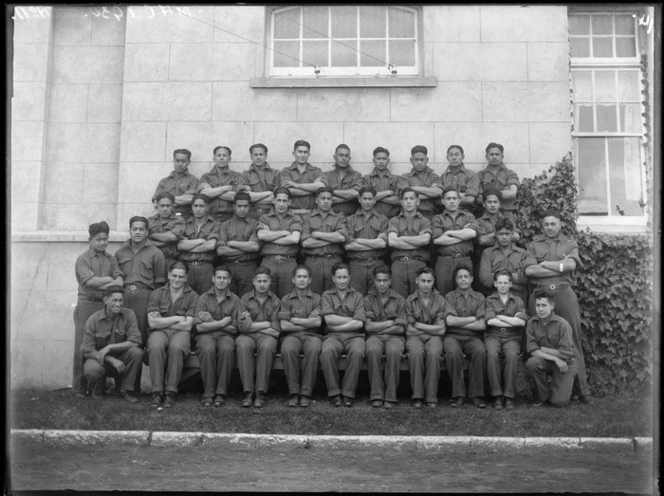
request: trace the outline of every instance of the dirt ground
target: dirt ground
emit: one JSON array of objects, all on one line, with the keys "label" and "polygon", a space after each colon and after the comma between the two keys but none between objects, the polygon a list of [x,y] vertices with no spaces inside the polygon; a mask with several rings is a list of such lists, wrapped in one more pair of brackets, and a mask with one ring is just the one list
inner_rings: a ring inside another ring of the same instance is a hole
[{"label": "dirt ground", "polygon": [[374,448],[345,449],[316,447],[238,448],[228,452],[208,446],[174,448],[115,446],[50,447],[37,442],[13,445],[10,454],[10,489],[34,491],[55,490],[100,491],[303,491],[444,492],[608,492],[652,494],[652,453],[648,451],[613,453],[560,449],[539,450],[534,448],[489,450],[485,451],[463,447],[451,447],[444,452],[417,450]]}]

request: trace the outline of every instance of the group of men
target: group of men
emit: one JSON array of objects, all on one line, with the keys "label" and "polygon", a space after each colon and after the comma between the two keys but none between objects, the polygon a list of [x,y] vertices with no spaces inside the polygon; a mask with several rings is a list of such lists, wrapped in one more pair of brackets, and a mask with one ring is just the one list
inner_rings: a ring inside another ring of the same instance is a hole
[{"label": "group of men", "polygon": [[[539,403],[567,404],[575,384],[580,401],[590,402],[581,345],[578,302],[572,289],[575,271],[581,264],[576,243],[562,234],[559,214],[547,211],[542,220],[544,236],[522,249],[513,244],[520,238],[511,219],[519,178],[503,164],[503,146],[492,142],[486,148],[487,167],[478,173],[465,169],[463,148],[455,144],[447,150],[449,165],[440,177],[428,165],[427,148],[419,144],[411,150],[412,171],[397,177],[389,171],[389,151],[381,147],[374,149],[374,170],[364,178],[350,166],[350,148],[342,144],[335,149],[333,170],[325,173],[308,163],[310,144],[301,140],[294,143],[292,166],[276,172],[267,162],[267,147],[259,143],[250,147],[251,165],[243,174],[230,170],[231,149],[221,146],[213,150],[214,168],[199,179],[187,172],[192,154],[187,150],[174,150],[174,172],[160,181],[153,198],[157,213],[148,219],[138,216],[130,218],[130,239],[112,256],[106,252],[109,228],[105,222],[90,225],[90,248],[76,262],[80,298],[75,313],[77,354],[73,363],[76,394],[102,396],[105,374],[122,376],[122,392],[127,401],[136,402],[144,347],[152,381],[152,407],[172,407],[183,364],[193,346],[200,359],[204,406],[220,406],[225,402],[236,357],[245,395],[242,406],[260,408],[265,404],[273,358],[280,346],[290,397],[287,405],[309,407],[319,361],[325,378],[328,394],[335,405],[352,406],[359,371],[366,356],[373,406],[394,407],[402,353],[408,356],[413,407],[437,406],[440,369],[443,358],[452,383],[451,407],[460,407],[467,400],[480,409],[486,407],[484,385],[486,376],[494,409],[514,408],[518,360],[525,343],[526,366],[536,379]],[[341,383],[336,360],[346,353],[347,366]],[[528,286],[532,287],[528,313],[524,300]],[[468,358],[468,389],[464,379],[464,356]]]}]

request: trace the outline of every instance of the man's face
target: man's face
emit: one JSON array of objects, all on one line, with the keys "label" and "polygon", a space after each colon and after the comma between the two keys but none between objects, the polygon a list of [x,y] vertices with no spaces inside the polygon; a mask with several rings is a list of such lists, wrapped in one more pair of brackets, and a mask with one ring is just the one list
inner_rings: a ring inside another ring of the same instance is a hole
[{"label": "man's face", "polygon": [[460,269],[457,273],[455,280],[457,288],[464,290],[469,289],[473,280],[473,277],[467,269]]},{"label": "man's face", "polygon": [[117,292],[103,298],[106,308],[107,314],[111,315],[115,315],[119,314],[123,305],[124,299],[123,293]]},{"label": "man's face", "polygon": [[251,152],[251,156],[252,164],[257,167],[263,167],[267,159],[267,152],[263,148],[259,147],[255,147]]},{"label": "man's face", "polygon": [[285,214],[290,206],[291,200],[285,193],[280,193],[276,195],[273,201],[274,208],[276,213],[281,215]]},{"label": "man's face", "polygon": [[491,215],[494,215],[498,213],[500,208],[500,201],[498,197],[494,195],[488,195],[486,200],[484,201],[484,205],[485,211]]},{"label": "man's face", "polygon": [[385,170],[388,166],[390,162],[389,156],[384,152],[379,152],[373,157],[373,162],[376,168],[381,171]]},{"label": "man's face", "polygon": [[386,273],[379,273],[375,276],[373,281],[378,293],[382,295],[388,294],[390,289],[391,284],[391,280],[390,276]]},{"label": "man's face", "polygon": [[219,148],[215,153],[213,157],[216,165],[223,167],[225,167],[229,165],[231,158],[231,156],[227,150],[223,148]]},{"label": "man's face", "polygon": [[512,286],[512,282],[508,276],[504,275],[500,275],[494,282],[494,287],[497,289],[498,293],[503,295],[507,294]]},{"label": "man's face", "polygon": [[332,194],[328,192],[323,192],[318,194],[315,201],[319,210],[323,212],[329,212],[332,206]]},{"label": "man's face", "polygon": [[306,164],[310,155],[310,150],[305,146],[299,146],[292,152],[294,157],[297,164],[302,165]]},{"label": "man's face", "polygon": [[498,246],[504,248],[508,248],[511,244],[511,238],[513,233],[514,232],[506,228],[502,228],[496,232],[496,239]]},{"label": "man's face", "polygon": [[486,158],[489,165],[498,166],[503,162],[503,153],[498,147],[493,147],[488,150],[486,154]]},{"label": "man's face", "polygon": [[443,203],[445,207],[445,211],[454,212],[458,211],[459,203],[459,194],[455,191],[448,191],[443,199]]},{"label": "man's face", "polygon": [[341,268],[336,271],[333,277],[333,281],[337,290],[341,290],[341,291],[345,290],[349,287],[350,281],[349,271],[345,268]]},{"label": "man's face", "polygon": [[170,271],[168,275],[169,282],[172,288],[177,289],[182,288],[187,280],[187,274],[185,270],[179,268],[175,268]]},{"label": "man's face", "polygon": [[207,209],[207,205],[204,200],[198,199],[193,202],[192,206],[192,210],[193,214],[196,219],[201,219],[206,215]]},{"label": "man's face", "polygon": [[403,195],[401,199],[401,203],[402,207],[405,212],[415,212],[418,207],[420,202],[418,197],[415,192],[408,192]]},{"label": "man's face", "polygon": [[271,279],[267,274],[257,274],[253,279],[253,284],[255,289],[257,293],[261,294],[265,294],[269,291]]},{"label": "man's face", "polygon": [[374,195],[370,192],[364,192],[359,199],[361,207],[364,212],[370,212],[373,208],[375,204],[375,199]]},{"label": "man's face", "polygon": [[109,238],[108,234],[104,233],[98,233],[90,239],[90,245],[93,251],[97,253],[101,253],[105,251],[106,247],[108,246]]},{"label": "man's face", "polygon": [[295,274],[293,278],[293,283],[297,289],[304,290],[308,288],[310,284],[311,280],[309,273],[306,269],[298,269]]},{"label": "man's face", "polygon": [[239,200],[234,202],[234,212],[236,216],[243,219],[247,217],[249,213],[250,207],[250,202],[247,200]]},{"label": "man's face", "polygon": [[221,292],[225,291],[228,287],[231,281],[231,277],[230,273],[224,270],[219,270],[215,272],[215,273],[212,279],[214,286],[217,290]]},{"label": "man's face", "polygon": [[182,173],[186,171],[190,162],[190,161],[187,155],[183,153],[176,153],[173,160],[174,164],[174,170],[179,173]]},{"label": "man's face", "polygon": [[427,165],[428,161],[428,156],[422,152],[417,152],[411,156],[410,160],[414,171],[418,173],[424,171]]},{"label": "man's face", "polygon": [[147,227],[144,222],[140,221],[136,221],[131,224],[130,230],[130,237],[133,243],[139,244],[145,241],[147,237]]},{"label": "man's face", "polygon": [[450,166],[455,167],[460,166],[463,162],[464,156],[460,149],[456,148],[451,148],[447,154],[447,158]]},{"label": "man's face", "polygon": [[543,319],[548,318],[551,314],[554,308],[554,304],[550,302],[548,298],[537,298],[535,304],[536,312],[539,317]]},{"label": "man's face", "polygon": [[542,225],[544,233],[547,237],[552,238],[557,237],[561,230],[561,224],[558,218],[551,216],[543,218]]},{"label": "man's face", "polygon": [[432,291],[434,283],[434,278],[433,274],[423,273],[416,277],[416,284],[420,292],[426,295],[430,294]]},{"label": "man's face", "polygon": [[165,219],[170,217],[173,212],[173,202],[168,198],[162,198],[157,204],[157,209],[160,216]]},{"label": "man's face", "polygon": [[345,148],[339,148],[333,156],[335,163],[338,167],[345,168],[349,166],[351,157],[350,154],[350,150]]}]

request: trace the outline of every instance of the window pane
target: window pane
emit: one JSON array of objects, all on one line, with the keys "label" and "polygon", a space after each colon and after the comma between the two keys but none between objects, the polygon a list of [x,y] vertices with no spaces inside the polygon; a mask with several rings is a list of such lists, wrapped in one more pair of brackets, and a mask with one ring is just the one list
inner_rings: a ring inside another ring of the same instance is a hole
[{"label": "window pane", "polygon": [[356,41],[346,41],[342,42],[332,42],[332,57],[331,66],[336,67],[357,67],[357,60]]},{"label": "window pane", "polygon": [[386,8],[384,7],[362,6],[364,7],[360,7],[360,38],[386,38]]},{"label": "window pane", "polygon": [[591,71],[573,71],[572,75],[573,95],[574,101],[579,102],[593,101],[592,80],[592,75]]},{"label": "window pane", "polygon": [[303,38],[324,38],[328,36],[328,7],[303,7],[302,11],[303,17]]},{"label": "window pane", "polygon": [[273,63],[274,67],[300,67],[299,56],[299,49],[300,41],[274,41],[274,48],[275,50]]},{"label": "window pane", "polygon": [[388,12],[389,18],[389,29],[388,36],[391,38],[415,38],[414,13],[411,11],[394,7],[390,7]]},{"label": "window pane", "polygon": [[615,17],[615,22],[616,34],[621,35],[635,35],[635,19],[630,15],[620,15]]},{"label": "window pane", "polygon": [[590,16],[586,15],[570,15],[569,18],[569,35],[585,35],[589,34]]},{"label": "window pane", "polygon": [[580,214],[608,214],[606,164],[604,142],[604,138],[577,138],[577,165],[580,189],[578,206]]},{"label": "window pane", "polygon": [[571,57],[590,57],[590,43],[588,38],[570,38],[571,50]]},{"label": "window pane", "polygon": [[336,6],[332,8],[332,38],[357,38],[357,7],[353,6]]},{"label": "window pane", "polygon": [[634,38],[616,38],[616,57],[632,57],[636,56],[636,44]]},{"label": "window pane", "polygon": [[597,132],[617,132],[617,119],[616,115],[617,105],[597,105],[596,109],[597,119]]},{"label": "window pane", "polygon": [[594,124],[593,105],[577,105],[575,113],[576,119],[576,128],[578,132],[594,132]]},{"label": "window pane", "polygon": [[620,104],[620,131],[630,133],[642,133],[642,127],[641,104]]},{"label": "window pane", "polygon": [[611,204],[612,214],[616,213],[616,204],[628,215],[644,215],[638,204],[639,199],[642,194],[640,147],[639,138],[609,138],[609,153]]},{"label": "window pane", "polygon": [[604,101],[609,101],[613,102],[617,100],[617,95],[615,77],[615,71],[595,71],[595,101],[601,102]]},{"label": "window pane", "polygon": [[640,86],[639,75],[637,71],[618,71],[619,99],[622,101],[640,101]]},{"label": "window pane", "polygon": [[593,57],[613,57],[612,38],[603,37],[603,38],[592,38],[593,50]]},{"label": "window pane", "polygon": [[328,55],[328,41],[303,41],[303,60],[306,65],[317,65],[321,67],[325,67],[329,66]]},{"label": "window pane", "polygon": [[277,14],[274,19],[274,39],[298,39],[300,35],[300,9],[298,8]]},{"label": "window pane", "polygon": [[415,66],[415,44],[414,40],[401,40],[399,41],[389,41],[389,62],[394,65],[399,66]]},{"label": "window pane", "polygon": [[361,41],[360,44],[360,65],[363,67],[371,67],[386,66],[386,42],[381,40],[376,40],[374,41]]},{"label": "window pane", "polygon": [[592,35],[608,34],[612,34],[612,16],[592,16]]}]

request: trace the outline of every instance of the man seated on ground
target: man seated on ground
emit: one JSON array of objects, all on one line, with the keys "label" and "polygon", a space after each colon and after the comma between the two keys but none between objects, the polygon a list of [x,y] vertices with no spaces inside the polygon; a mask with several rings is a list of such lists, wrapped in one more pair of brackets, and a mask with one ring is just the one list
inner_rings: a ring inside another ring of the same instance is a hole
[{"label": "man seated on ground", "polygon": [[[399,382],[401,358],[405,348],[406,304],[404,298],[391,289],[391,270],[386,265],[379,265],[373,269],[373,287],[364,299],[366,319],[365,331],[367,336],[365,346],[369,381],[371,388],[370,398],[372,407],[379,408],[384,405],[388,409],[394,407],[397,403],[397,390]],[[384,372],[381,370],[383,355],[385,355],[385,361]]]},{"label": "man seated on ground", "polygon": [[179,254],[177,246],[179,239],[183,236],[185,229],[185,221],[182,216],[175,215],[173,209],[175,201],[173,195],[169,193],[159,193],[156,197],[156,203],[157,213],[153,216],[149,217],[148,240],[155,246],[161,250],[165,258],[167,267],[178,258]]},{"label": "man seated on ground", "polygon": [[240,299],[228,288],[232,278],[229,267],[222,265],[215,268],[212,288],[200,296],[196,304],[194,324],[196,329],[195,337],[196,353],[200,361],[200,368],[204,389],[202,400],[202,406],[207,407],[213,405],[218,408],[225,403],[228,392],[231,375],[234,365],[235,337],[238,331],[237,322]]},{"label": "man seated on ground", "polygon": [[170,267],[167,284],[151,293],[147,310],[148,314],[149,334],[147,342],[152,386],[152,396],[151,409],[163,406],[170,409],[174,404],[184,362],[191,350],[191,334],[198,295],[186,284],[188,268],[184,262],[176,261]]},{"label": "man seated on ground", "polygon": [[110,286],[105,290],[104,303],[104,308],[92,314],[85,324],[85,331],[80,351],[85,360],[83,369],[85,377],[89,384],[94,386],[92,394],[93,398],[100,398],[104,395],[106,378],[107,374],[122,381],[122,396],[131,403],[138,403],[138,397],[133,394],[137,373],[142,364],[143,351],[140,347],[141,343],[141,337],[138,327],[136,317],[132,310],[122,307],[124,298],[124,289],[120,286]]},{"label": "man seated on ground", "polygon": [[[363,296],[350,286],[350,274],[348,265],[340,262],[333,266],[331,272],[335,287],[323,293],[322,298],[322,310],[321,314],[325,321],[326,327],[326,334],[324,338],[320,359],[326,383],[328,395],[336,408],[340,406],[352,407],[360,371],[365,351],[365,335],[363,329],[366,319]],[[342,352],[347,355],[346,370],[340,388],[337,361]]]},{"label": "man seated on ground", "polygon": [[[535,301],[536,316],[531,317],[527,324],[526,332],[527,340],[526,348],[530,356],[526,363],[526,367],[536,383],[537,401],[533,406],[541,406],[548,403],[557,407],[562,407],[568,404],[571,398],[574,380],[577,370],[571,327],[564,319],[553,312],[555,306],[553,293],[547,289],[539,288],[534,291],[533,297]],[[551,383],[546,382],[550,375]]]},{"label": "man seated on ground", "polygon": [[253,280],[254,289],[246,294],[241,298],[238,310],[238,327],[239,333],[236,339],[237,357],[239,371],[245,396],[242,402],[242,407],[249,407],[253,405],[256,409],[262,408],[267,400],[266,396],[268,392],[270,374],[280,332],[280,326],[278,315],[280,304],[279,298],[270,290],[271,280],[271,273],[268,267],[260,267],[256,270]]},{"label": "man seated on ground", "polygon": [[[484,339],[487,357],[487,377],[491,395],[493,399],[492,406],[497,410],[502,409],[504,396],[506,410],[514,409],[514,399],[516,395],[516,385],[520,351],[527,319],[524,300],[512,292],[512,273],[505,269],[498,269],[494,275],[494,286],[496,291],[486,298],[486,310],[485,319],[487,327]],[[500,355],[504,355],[504,369],[501,375]]]},{"label": "man seated on ground", "polygon": [[308,161],[310,154],[310,143],[304,140],[297,140],[294,144],[294,148],[292,153],[295,160],[290,166],[283,169],[280,173],[277,187],[284,187],[290,190],[292,196],[291,211],[293,214],[300,215],[306,214],[309,210],[315,208],[315,195],[318,190],[325,186],[321,180],[322,170],[318,167],[312,166]]},{"label": "man seated on ground", "polygon": [[408,324],[406,329],[407,337],[406,347],[409,365],[413,405],[414,408],[421,408],[423,399],[429,407],[434,408],[438,405],[438,387],[443,348],[442,338],[446,331],[445,317],[446,313],[446,301],[434,287],[434,271],[429,267],[425,266],[418,270],[416,278],[417,290],[406,299],[406,309]]},{"label": "man seated on ground", "polygon": [[[293,282],[295,289],[282,298],[278,316],[280,320],[282,337],[281,344],[281,354],[290,397],[287,403],[288,407],[309,407],[316,380],[319,359],[322,346],[321,319],[321,298],[319,294],[312,292],[310,288],[311,278],[311,269],[305,265],[297,265],[293,272]],[[304,354],[303,362],[300,368],[300,353]]]}]

